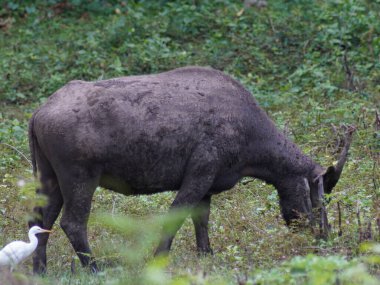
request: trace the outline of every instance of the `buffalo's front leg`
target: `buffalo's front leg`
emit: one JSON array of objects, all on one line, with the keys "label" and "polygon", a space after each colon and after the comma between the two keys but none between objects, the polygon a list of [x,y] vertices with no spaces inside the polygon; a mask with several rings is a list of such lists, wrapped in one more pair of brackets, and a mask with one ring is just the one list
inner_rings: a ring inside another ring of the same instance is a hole
[{"label": "buffalo's front leg", "polygon": [[211,248],[209,239],[208,230],[208,226],[210,211],[211,195],[206,195],[197,206],[192,213],[192,218],[195,229],[196,239],[197,245],[197,249],[200,254],[206,254],[208,253],[213,254],[212,248]]},{"label": "buffalo's front leg", "polygon": [[[189,162],[184,179],[181,186],[169,211],[169,215],[176,215],[176,212],[181,209],[187,209],[191,211],[204,199],[212,185],[218,170],[217,161],[216,150],[211,147],[199,147],[193,155]],[[169,251],[173,240],[176,233],[182,225],[186,217],[185,215],[180,215],[174,223],[163,225],[163,235],[160,243],[155,253],[157,255]],[[202,238],[200,245],[204,246],[204,242],[206,242],[203,236],[204,234],[204,228],[203,226],[199,233]]]}]

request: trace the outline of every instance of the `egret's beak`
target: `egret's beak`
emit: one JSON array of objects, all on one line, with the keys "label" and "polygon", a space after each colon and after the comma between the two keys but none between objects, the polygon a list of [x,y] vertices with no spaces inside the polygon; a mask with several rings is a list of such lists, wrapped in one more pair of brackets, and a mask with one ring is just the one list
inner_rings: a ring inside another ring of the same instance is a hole
[{"label": "egret's beak", "polygon": [[47,230],[43,229],[43,232],[49,233],[53,233],[52,232],[51,230]]}]

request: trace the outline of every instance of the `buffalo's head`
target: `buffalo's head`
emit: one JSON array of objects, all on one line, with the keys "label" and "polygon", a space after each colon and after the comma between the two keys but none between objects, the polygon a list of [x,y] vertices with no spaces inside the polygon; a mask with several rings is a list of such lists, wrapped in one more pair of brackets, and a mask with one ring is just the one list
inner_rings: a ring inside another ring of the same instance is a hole
[{"label": "buffalo's head", "polygon": [[330,194],[337,183],[339,179],[348,156],[348,152],[352,139],[352,135],[355,130],[355,127],[348,127],[346,133],[344,146],[336,166],[331,166],[326,169],[318,166],[305,176],[299,175],[284,178],[277,187],[280,199],[280,204],[283,216],[288,226],[292,225],[299,226],[312,226],[319,225],[321,237],[326,237],[328,233],[329,229],[326,210],[324,204],[325,202],[324,193]]}]

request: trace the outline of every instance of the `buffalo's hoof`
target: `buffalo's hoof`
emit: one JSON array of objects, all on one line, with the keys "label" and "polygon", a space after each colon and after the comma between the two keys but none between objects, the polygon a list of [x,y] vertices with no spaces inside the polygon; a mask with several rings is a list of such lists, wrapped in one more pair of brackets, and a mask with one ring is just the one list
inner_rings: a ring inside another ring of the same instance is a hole
[{"label": "buffalo's hoof", "polygon": [[202,248],[198,247],[197,249],[198,253],[198,256],[202,257],[205,256],[213,255],[214,254],[212,248],[210,247]]}]

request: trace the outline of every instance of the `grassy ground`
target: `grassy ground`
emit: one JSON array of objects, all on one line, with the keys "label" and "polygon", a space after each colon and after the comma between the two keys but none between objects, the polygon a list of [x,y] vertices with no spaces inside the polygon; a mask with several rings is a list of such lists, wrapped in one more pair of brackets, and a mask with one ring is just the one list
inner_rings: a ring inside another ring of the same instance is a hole
[{"label": "grassy ground", "polygon": [[[2,1],[0,8],[0,245],[16,239],[26,239],[27,219],[35,202],[32,184],[21,185],[32,180],[31,168],[25,156],[29,157],[27,137],[27,122],[35,108],[63,84],[73,79],[94,80],[119,76],[157,72],[185,65],[206,65],[223,70],[238,79],[250,90],[273,119],[304,151],[324,166],[334,164],[339,150],[343,124],[355,124],[358,130],[355,136],[349,161],[328,205],[329,217],[333,230],[328,241],[317,241],[309,232],[294,233],[285,227],[279,211],[277,195],[274,188],[260,181],[243,180],[234,189],[213,198],[210,228],[211,242],[215,253],[213,257],[198,257],[195,251],[195,239],[191,222],[187,221],[176,237],[169,259],[151,260],[159,230],[157,216],[167,210],[173,198],[171,193],[137,197],[125,197],[100,189],[96,192],[89,229],[89,239],[95,255],[105,270],[96,277],[81,269],[66,238],[57,224],[48,249],[48,275],[44,278],[32,278],[30,260],[20,266],[15,274],[0,272],[0,284],[174,284],[377,284],[380,273],[379,250],[380,229],[378,225],[380,198],[380,122],[375,123],[375,113],[380,107],[380,2],[363,0],[289,1],[271,0],[265,8],[244,8],[242,1],[107,1],[53,1]],[[339,236],[339,211],[342,219]],[[72,275],[70,269],[73,265],[77,273]],[[108,213],[107,218],[98,213]]]}]

